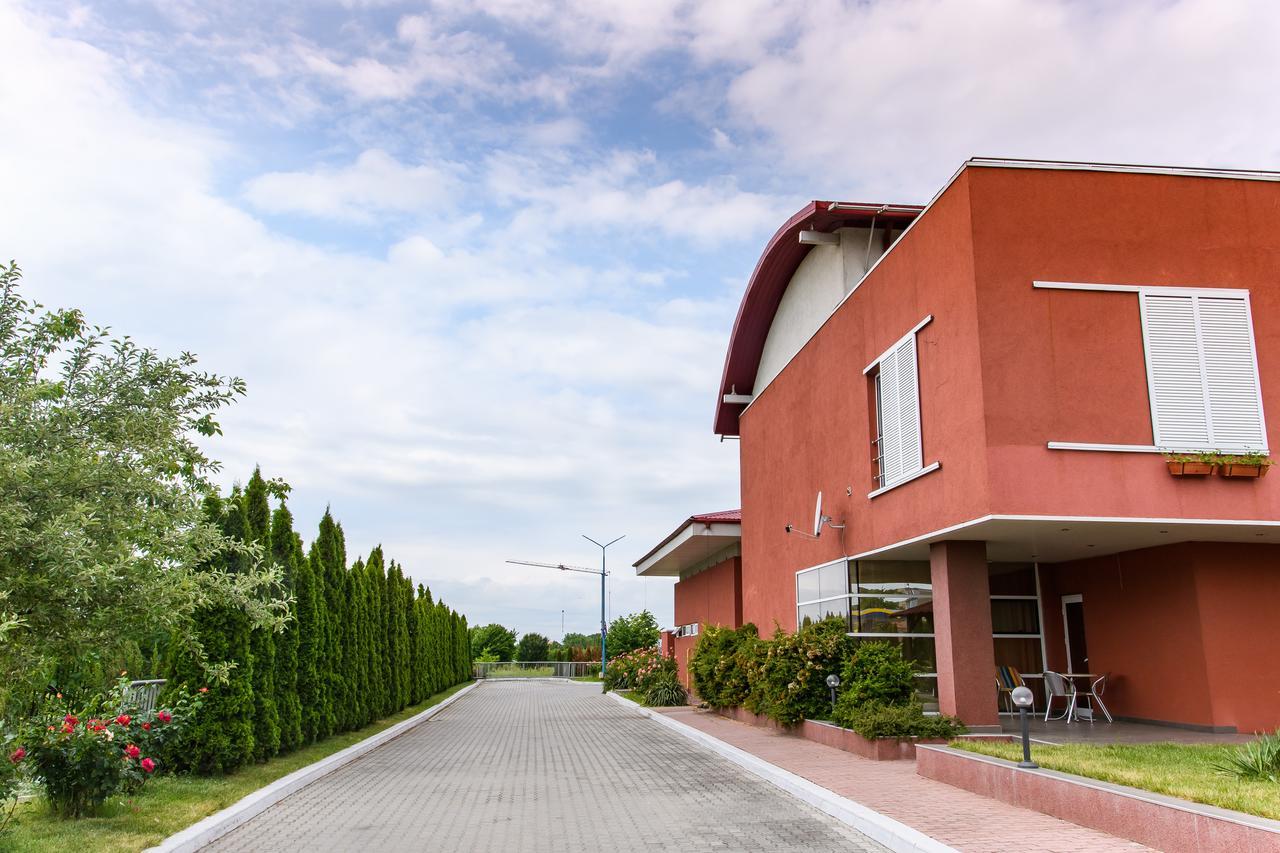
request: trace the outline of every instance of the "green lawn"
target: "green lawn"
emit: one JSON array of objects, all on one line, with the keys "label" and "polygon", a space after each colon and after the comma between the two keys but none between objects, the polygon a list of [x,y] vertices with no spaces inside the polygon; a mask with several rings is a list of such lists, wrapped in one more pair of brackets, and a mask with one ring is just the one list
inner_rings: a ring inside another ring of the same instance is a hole
[{"label": "green lawn", "polygon": [[[1280,820],[1280,785],[1262,781],[1244,781],[1215,771],[1213,765],[1232,752],[1234,746],[1165,744],[1070,745],[1050,746],[1032,744],[1033,760],[1044,768],[1138,788],[1193,801]],[[952,741],[953,747],[1015,761],[1021,760],[1021,743],[971,739]]]},{"label": "green lawn", "polygon": [[603,683],[603,678],[597,675],[592,676],[582,676],[572,677],[572,681],[578,682],[595,683]]},{"label": "green lawn", "polygon": [[99,853],[121,853],[144,850],[170,835],[230,805],[267,784],[356,743],[441,702],[467,685],[462,684],[436,695],[423,702],[355,732],[345,733],[266,763],[245,768],[231,775],[217,778],[164,776],[151,780],[141,794],[133,798],[110,800],[100,817],[69,821],[55,819],[40,800],[20,804],[7,833],[0,837],[0,849],[17,853],[61,853],[75,851]]},{"label": "green lawn", "polygon": [[485,674],[485,678],[542,678],[553,677],[555,673],[554,667],[532,667],[511,666],[507,667],[497,667],[488,669]]}]

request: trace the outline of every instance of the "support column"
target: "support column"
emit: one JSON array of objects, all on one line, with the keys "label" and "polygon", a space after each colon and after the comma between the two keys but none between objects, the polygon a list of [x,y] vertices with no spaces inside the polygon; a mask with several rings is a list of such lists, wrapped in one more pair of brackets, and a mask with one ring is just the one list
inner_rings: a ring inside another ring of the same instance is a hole
[{"label": "support column", "polygon": [[986,542],[977,541],[943,541],[930,545],[930,553],[940,709],[945,714],[957,716],[971,728],[999,724],[997,700],[994,684],[995,668],[986,549]]}]

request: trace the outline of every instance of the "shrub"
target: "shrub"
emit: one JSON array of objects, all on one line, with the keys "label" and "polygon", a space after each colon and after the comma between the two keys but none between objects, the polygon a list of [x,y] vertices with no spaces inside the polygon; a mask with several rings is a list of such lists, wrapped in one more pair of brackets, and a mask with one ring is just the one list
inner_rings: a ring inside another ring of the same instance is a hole
[{"label": "shrub", "polygon": [[885,642],[864,642],[857,645],[852,656],[845,661],[841,673],[841,701],[846,701],[850,707],[859,707],[869,704],[896,705],[910,704],[914,700],[915,688],[914,665],[903,659],[900,648]]},{"label": "shrub", "polygon": [[1217,772],[1244,780],[1252,780],[1280,782],[1280,732],[1261,735],[1257,740],[1243,744],[1221,762],[1213,766]]},{"label": "shrub", "polygon": [[755,625],[748,623],[737,630],[721,626],[707,626],[703,628],[689,660],[689,666],[692,688],[699,698],[714,708],[735,707],[745,702],[749,689],[746,662],[755,652],[755,647],[760,643]]},{"label": "shrub", "polygon": [[964,727],[954,718],[942,715],[930,716],[924,714],[920,705],[916,703],[893,705],[877,703],[868,703],[861,706],[854,706],[844,701],[848,694],[844,695],[837,703],[834,721],[837,725],[848,728],[869,739],[914,737],[935,739],[948,739],[964,732]]},{"label": "shrub", "polygon": [[656,648],[642,648],[609,660],[604,681],[604,690],[619,690],[634,689],[642,692],[653,682],[667,675],[675,677],[676,666],[674,660],[662,656]]},{"label": "shrub", "polygon": [[652,680],[645,689],[643,693],[644,704],[656,707],[677,706],[687,704],[687,693],[674,672]]},{"label": "shrub", "polygon": [[122,790],[137,791],[158,766],[155,756],[170,736],[184,725],[201,703],[201,696],[183,698],[172,708],[139,715],[125,702],[129,681],[122,677],[111,692],[73,711],[59,694],[46,696],[20,736],[21,746],[31,763],[32,773],[41,783],[54,813],[67,819],[95,814],[108,797]]},{"label": "shrub", "polygon": [[829,689],[824,682],[827,676],[839,670],[843,662],[853,651],[854,641],[848,636],[845,621],[838,619],[830,619],[807,626],[793,634],[787,634],[779,629],[771,640],[759,644],[750,656],[744,657],[750,688],[745,705],[752,712],[765,715],[784,725],[794,725],[807,718],[824,718],[830,715]]}]

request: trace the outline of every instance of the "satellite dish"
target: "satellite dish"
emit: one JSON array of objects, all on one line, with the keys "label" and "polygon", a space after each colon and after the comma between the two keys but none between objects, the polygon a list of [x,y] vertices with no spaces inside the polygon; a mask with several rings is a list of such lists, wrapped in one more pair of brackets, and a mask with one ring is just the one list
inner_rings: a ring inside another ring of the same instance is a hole
[{"label": "satellite dish", "polygon": [[817,495],[814,518],[813,535],[816,537],[820,535],[823,520],[822,509],[822,493],[820,490]]}]

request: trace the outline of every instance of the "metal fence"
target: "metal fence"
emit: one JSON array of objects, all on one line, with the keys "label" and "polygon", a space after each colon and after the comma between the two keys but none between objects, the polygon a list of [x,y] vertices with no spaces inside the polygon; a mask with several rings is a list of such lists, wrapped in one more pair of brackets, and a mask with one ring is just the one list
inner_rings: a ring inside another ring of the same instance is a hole
[{"label": "metal fence", "polygon": [[600,666],[599,662],[562,662],[558,661],[510,662],[474,662],[473,667],[474,677],[478,679],[491,678],[569,678],[599,675]]},{"label": "metal fence", "polygon": [[166,681],[165,679],[152,679],[150,680],[135,680],[129,685],[126,695],[126,704],[143,713],[149,713],[155,710],[159,694]]}]

